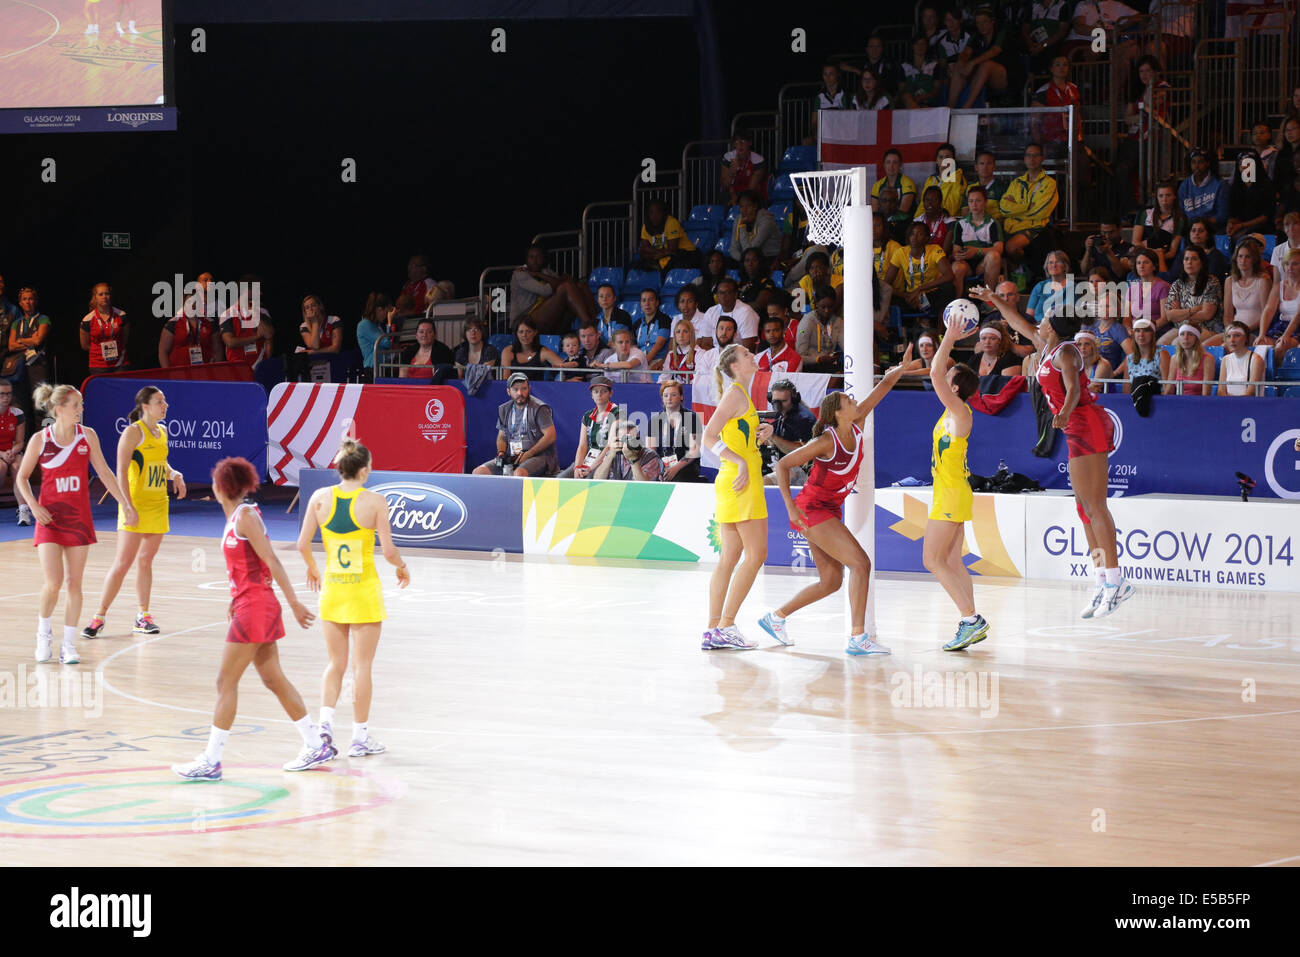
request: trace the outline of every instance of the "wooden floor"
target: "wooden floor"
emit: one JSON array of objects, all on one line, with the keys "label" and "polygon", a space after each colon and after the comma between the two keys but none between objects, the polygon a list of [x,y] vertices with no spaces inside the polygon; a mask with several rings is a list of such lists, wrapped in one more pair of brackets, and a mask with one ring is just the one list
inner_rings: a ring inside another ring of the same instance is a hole
[{"label": "wooden floor", "polygon": [[[131,637],[132,579],[110,617],[106,638],[80,642],[80,666],[35,665],[32,654],[39,572],[29,543],[0,544],[0,860],[15,864],[969,864],[1248,865],[1299,862],[1297,731],[1300,727],[1300,597],[1144,589],[1113,618],[1089,626],[1076,617],[1085,593],[1076,586],[977,579],[978,606],[993,625],[992,638],[965,655],[942,653],[954,616],[936,584],[923,576],[886,576],[878,585],[880,635],[896,652],[886,659],[847,659],[842,602],[836,597],[792,620],[797,646],[740,653],[698,651],[708,569],[407,551],[415,585],[387,595],[390,616],[378,656],[371,728],[389,752],[296,776],[277,769],[297,751],[297,735],[250,671],[220,783],[181,783],[166,767],[196,755],[206,739],[226,606],[224,571],[214,540],[171,537],[158,559],[153,610],[164,632],[151,640]],[[324,652],[318,625],[303,633],[293,624],[281,651],[287,672],[316,714]],[[807,581],[795,573],[762,575],[740,621],[757,638],[756,617]],[[78,699],[66,683],[44,708],[23,693],[34,673],[77,672],[88,686]],[[113,551],[111,533],[93,550],[86,584],[88,614]],[[302,581],[301,564],[289,545],[277,545],[292,576]],[[352,714],[343,702],[335,726],[346,737]],[[969,680],[983,695],[958,699]]]}]

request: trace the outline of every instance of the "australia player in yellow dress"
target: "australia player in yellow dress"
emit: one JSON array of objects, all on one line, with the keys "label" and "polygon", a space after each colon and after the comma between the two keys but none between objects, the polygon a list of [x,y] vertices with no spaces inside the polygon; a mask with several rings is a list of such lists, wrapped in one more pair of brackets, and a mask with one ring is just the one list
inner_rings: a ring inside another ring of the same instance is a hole
[{"label": "australia player in yellow dress", "polygon": [[[410,580],[408,569],[392,540],[386,498],[363,487],[371,472],[371,455],[364,445],[345,437],[335,460],[341,483],[315,492],[305,508],[297,545],[306,565],[308,588],[320,592],[319,615],[325,635],[329,660],[322,680],[321,736],[333,743],[333,719],[349,657],[349,637],[352,641],[354,724],[348,756],[362,757],[383,752],[386,748],[369,733],[368,718],[373,693],[372,666],[385,615],[381,579],[374,560],[376,534],[385,559],[396,568],[399,587],[406,587]],[[312,553],[312,542],[319,527],[327,559],[323,578]]]},{"label": "australia player in yellow dress", "polygon": [[946,321],[946,333],[932,361],[930,375],[935,392],[946,408],[932,432],[932,465],[933,499],[924,534],[923,561],[926,568],[937,577],[961,615],[956,635],[943,646],[944,650],[959,651],[988,637],[989,624],[976,610],[972,578],[962,559],[964,544],[964,523],[972,518],[973,495],[969,483],[966,453],[972,426],[972,411],[966,401],[979,390],[978,373],[960,362],[947,370],[948,362],[954,343],[961,337],[961,316],[955,315]]},{"label": "australia player in yellow dress", "polygon": [[[135,634],[156,635],[161,631],[149,612],[152,581],[152,562],[169,527],[168,481],[172,481],[178,500],[186,496],[183,473],[170,467],[168,460],[168,435],[164,419],[169,408],[164,393],[156,387],[147,386],[136,392],[135,406],[119,439],[117,454],[117,481],[124,493],[125,502],[119,505],[117,545],[115,559],[106,576],[97,612],[81,633],[84,638],[97,638],[104,629],[106,616],[131,566],[135,563],[138,610],[133,630]],[[137,516],[135,525],[128,524],[123,504],[133,505]]]},{"label": "australia player in yellow dress", "polygon": [[737,614],[767,556],[767,511],[758,445],[759,419],[747,389],[757,369],[755,358],[743,345],[733,344],[723,349],[713,373],[719,402],[705,429],[703,443],[718,455],[721,463],[715,483],[715,515],[722,551],[710,581],[709,616],[701,647],[705,650],[724,648],[747,650],[757,646],[742,635],[734,623]]}]

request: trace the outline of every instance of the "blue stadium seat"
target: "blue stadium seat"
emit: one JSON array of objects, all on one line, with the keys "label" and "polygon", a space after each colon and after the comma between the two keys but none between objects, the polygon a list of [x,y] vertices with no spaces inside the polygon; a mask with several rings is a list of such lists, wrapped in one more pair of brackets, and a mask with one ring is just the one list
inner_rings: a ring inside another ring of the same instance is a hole
[{"label": "blue stadium seat", "polygon": [[639,299],[635,300],[624,300],[619,305],[630,317],[634,323],[640,321],[644,316],[640,304]]},{"label": "blue stadium seat", "polygon": [[717,251],[729,256],[730,250],[731,238],[729,234],[724,234],[718,238],[711,251]]},{"label": "blue stadium seat", "polygon": [[1287,351],[1281,365],[1276,370],[1276,376],[1277,380],[1294,381],[1300,381],[1300,348],[1295,348]]},{"label": "blue stadium seat", "polygon": [[816,147],[811,145],[788,146],[780,160],[779,170],[785,172],[799,172],[815,170],[817,166]]},{"label": "blue stadium seat", "polygon": [[541,341],[542,346],[550,349],[559,355],[562,351],[562,336],[554,334],[544,334],[539,337]]},{"label": "blue stadium seat", "polygon": [[686,225],[708,225],[716,231],[721,227],[726,213],[726,206],[718,204],[692,206]]},{"label": "blue stadium seat", "polygon": [[1220,234],[1215,236],[1215,247],[1226,257],[1231,256],[1231,239],[1225,234]]},{"label": "blue stadium seat", "polygon": [[739,282],[740,274],[738,269],[730,269],[726,271],[726,275]]},{"label": "blue stadium seat", "polygon": [[664,302],[661,306],[661,310],[664,314],[669,316],[674,322],[681,316],[681,312],[671,300]]},{"label": "blue stadium seat", "polygon": [[[1274,380],[1274,351],[1272,346],[1255,346],[1254,351],[1262,357],[1265,366],[1264,377],[1265,381],[1270,381]],[[1276,387],[1267,387],[1264,392],[1265,395],[1270,397],[1277,396]]]},{"label": "blue stadium seat", "polygon": [[773,181],[770,194],[771,202],[793,202],[795,197],[792,182],[788,173],[782,172]]},{"label": "blue stadium seat", "polygon": [[624,298],[635,296],[639,299],[640,294],[643,289],[649,288],[658,292],[662,284],[659,272],[655,270],[629,269],[624,280],[623,288]]},{"label": "blue stadium seat", "polygon": [[729,232],[733,229],[734,225],[740,214],[739,205],[731,206],[728,211],[724,221],[724,227]]},{"label": "blue stadium seat", "polygon": [[[1217,380],[1225,351],[1225,347],[1221,345],[1219,346],[1208,346],[1204,347],[1205,351],[1214,357],[1215,363],[1213,374],[1213,378]],[[1218,395],[1218,386],[1217,384],[1210,387],[1210,395]]]},{"label": "blue stadium seat", "polygon": [[513,345],[514,338],[512,334],[506,333],[500,333],[489,336],[489,343],[495,347],[500,352]]},{"label": "blue stadium seat", "polygon": [[699,250],[711,250],[718,238],[718,231],[711,225],[687,225],[684,230],[694,246]]},{"label": "blue stadium seat", "polygon": [[623,270],[619,267],[606,266],[593,269],[589,275],[588,282],[593,294],[601,284],[611,284],[614,288],[616,297],[621,293],[623,282]]},{"label": "blue stadium seat", "polygon": [[661,297],[666,301],[670,301],[680,289],[695,282],[701,275],[700,269],[678,268],[669,271],[661,288]]},{"label": "blue stadium seat", "polygon": [[782,202],[774,202],[769,205],[768,210],[774,217],[778,225],[781,225],[791,213],[793,208],[793,203],[784,201]]},{"label": "blue stadium seat", "polygon": [[1263,252],[1262,254],[1265,261],[1268,261],[1271,257],[1276,244],[1276,234],[1268,233],[1265,237]]},{"label": "blue stadium seat", "polygon": [[770,277],[775,285],[779,288],[783,288],[783,283],[785,275],[784,270],[776,270],[772,272]]}]

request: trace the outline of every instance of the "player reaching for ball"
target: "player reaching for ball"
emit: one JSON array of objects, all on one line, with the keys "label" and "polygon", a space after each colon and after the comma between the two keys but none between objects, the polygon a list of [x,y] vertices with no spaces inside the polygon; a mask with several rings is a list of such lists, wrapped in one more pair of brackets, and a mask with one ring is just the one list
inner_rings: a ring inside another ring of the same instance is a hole
[{"label": "player reaching for ball", "polygon": [[[856,484],[862,460],[862,428],[869,413],[895,385],[912,363],[910,343],[900,363],[887,371],[882,380],[862,402],[856,403],[844,392],[830,393],[823,399],[811,441],[782,457],[774,467],[793,529],[807,537],[820,580],[802,589],[781,607],[764,615],[758,625],[784,645],[793,644],[786,631],[786,620],[792,613],[837,591],[848,566],[851,627],[846,653],[855,656],[891,653],[889,649],[875,640],[875,622],[868,620],[868,594],[871,565],[869,556],[843,522],[843,503]],[[811,472],[797,499],[791,497],[790,470],[812,461]]]},{"label": "player reaching for ball", "polygon": [[1108,414],[1098,405],[1073,337],[1081,327],[1080,319],[1057,314],[1057,310],[1045,310],[1044,318],[1035,328],[1012,305],[981,286],[970,290],[971,295],[996,306],[1011,326],[1031,340],[1042,357],[1036,375],[1053,416],[1053,425],[1066,433],[1069,477],[1095,570],[1097,589],[1080,616],[1086,619],[1108,616],[1137,591],[1134,585],[1122,577],[1118,561],[1115,526],[1107,503],[1109,453],[1113,450],[1113,424]]},{"label": "player reaching for ball", "polygon": [[[376,533],[387,562],[396,566],[399,586],[405,588],[410,582],[409,572],[392,540],[385,497],[362,487],[371,473],[371,452],[352,438],[343,439],[336,461],[341,483],[315,492],[307,505],[297,546],[305,562],[309,589],[320,592],[320,612],[329,658],[322,682],[321,728],[323,737],[332,744],[334,714],[349,656],[349,635],[353,642],[354,718],[349,757],[362,757],[383,752],[386,748],[368,733],[368,719],[373,687],[371,669],[385,615],[382,585],[373,557]],[[312,541],[319,525],[326,554],[326,566],[323,580],[312,552]]]},{"label": "player reaching for ball", "polygon": [[971,576],[963,561],[964,524],[972,518],[973,499],[967,464],[967,450],[972,424],[972,411],[966,401],[978,391],[979,379],[974,370],[960,362],[948,370],[947,361],[954,345],[962,336],[969,321],[961,310],[945,310],[946,332],[932,361],[930,375],[935,392],[945,408],[932,433],[932,470],[933,496],[923,539],[923,565],[937,577],[961,615],[956,635],[942,646],[944,650],[957,652],[988,637],[989,623],[977,612]]},{"label": "player reaching for ball", "polygon": [[221,755],[236,716],[239,679],[251,662],[267,688],[275,694],[301,736],[303,746],[297,758],[283,765],[286,771],[306,771],[334,758],[338,751],[313,727],[302,697],[281,670],[277,643],[285,634],[280,605],[271,586],[272,579],[279,585],[299,625],[306,629],[316,617],[297,599],[289,578],[273,550],[257,505],[243,501],[258,485],[257,471],[243,458],[227,458],[219,461],[212,474],[213,493],[228,518],[221,538],[232,594],[228,615],[230,622],[217,681],[218,695],[207,747],[193,762],[171,766],[176,775],[189,779],[220,780],[222,776]]}]

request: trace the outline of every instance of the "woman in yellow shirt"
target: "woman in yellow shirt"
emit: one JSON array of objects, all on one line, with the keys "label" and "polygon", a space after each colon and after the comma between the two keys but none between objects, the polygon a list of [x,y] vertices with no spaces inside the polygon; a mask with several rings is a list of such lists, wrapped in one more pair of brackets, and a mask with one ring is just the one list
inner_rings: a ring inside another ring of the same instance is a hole
[{"label": "woman in yellow shirt", "polygon": [[948,295],[930,296],[929,293],[938,292],[944,286],[951,288],[953,277],[951,266],[941,247],[928,243],[929,231],[923,222],[915,221],[909,225],[908,235],[909,245],[895,250],[883,281],[900,290],[906,303],[911,309],[938,314]]}]

